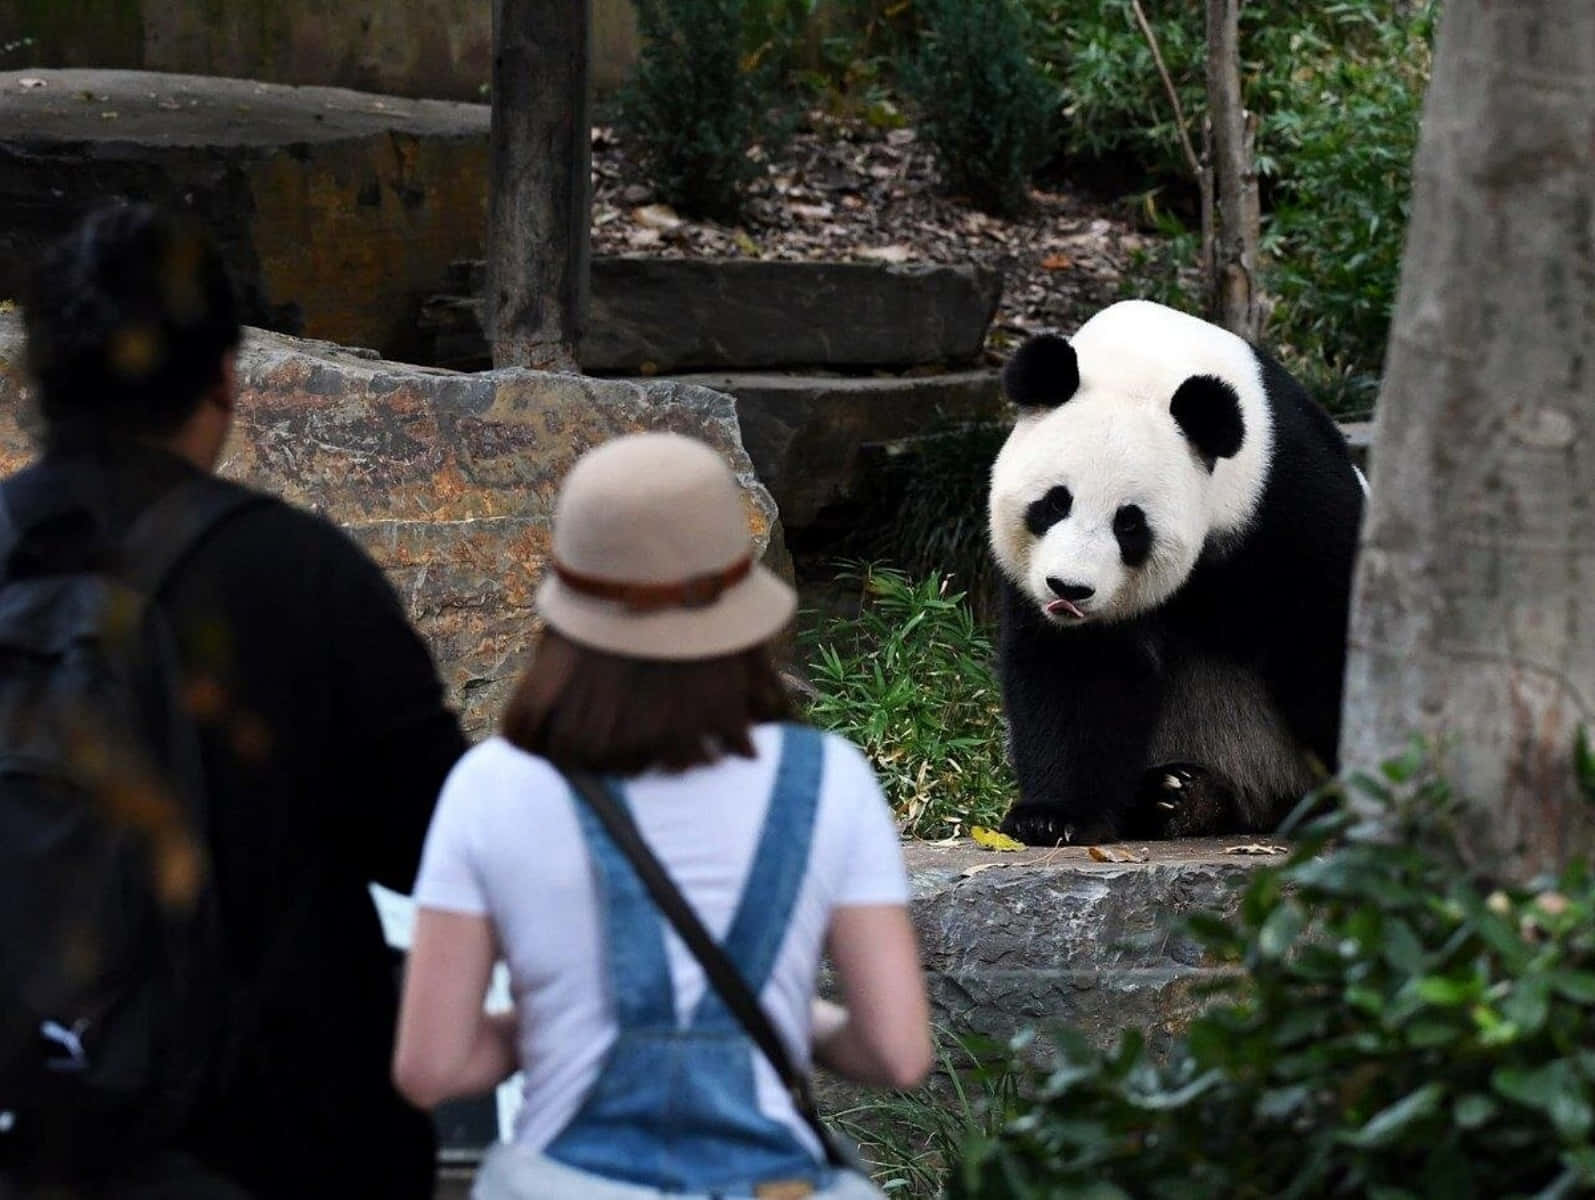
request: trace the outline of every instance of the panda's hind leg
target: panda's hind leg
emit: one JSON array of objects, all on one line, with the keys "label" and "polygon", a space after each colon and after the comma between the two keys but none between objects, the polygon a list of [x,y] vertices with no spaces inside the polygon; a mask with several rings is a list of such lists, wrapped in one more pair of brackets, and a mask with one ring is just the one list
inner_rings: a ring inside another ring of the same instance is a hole
[{"label": "panda's hind leg", "polygon": [[1234,831],[1246,824],[1235,787],[1217,771],[1195,762],[1169,762],[1150,767],[1143,773],[1134,804],[1127,821],[1127,836],[1132,838],[1165,839],[1201,837]]}]

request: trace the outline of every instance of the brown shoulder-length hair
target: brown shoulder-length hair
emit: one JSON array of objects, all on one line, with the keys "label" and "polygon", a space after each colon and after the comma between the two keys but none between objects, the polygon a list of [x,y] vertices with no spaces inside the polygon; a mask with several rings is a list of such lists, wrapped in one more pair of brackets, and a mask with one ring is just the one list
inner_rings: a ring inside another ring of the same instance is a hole
[{"label": "brown shoulder-length hair", "polygon": [[652,769],[675,771],[712,763],[727,753],[752,758],[751,728],[757,723],[788,719],[793,709],[765,644],[720,658],[682,661],[651,660],[613,654],[576,643],[547,627],[516,686],[501,721],[501,733],[509,742],[562,768],[630,776]]}]

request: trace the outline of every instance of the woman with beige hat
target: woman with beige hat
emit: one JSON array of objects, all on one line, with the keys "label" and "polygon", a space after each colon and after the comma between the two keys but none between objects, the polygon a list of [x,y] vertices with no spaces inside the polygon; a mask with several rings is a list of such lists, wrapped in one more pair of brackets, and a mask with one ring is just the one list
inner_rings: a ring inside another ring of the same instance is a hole
[{"label": "woman with beige hat", "polygon": [[[643,1199],[655,1197],[877,1197],[878,1191],[849,1167],[808,1106],[804,1076],[811,1058],[857,1082],[902,1088],[920,1083],[931,1061],[927,1011],[896,828],[867,762],[846,740],[788,721],[788,704],[766,648],[794,614],[795,593],[754,559],[739,493],[728,467],[706,445],[671,434],[622,437],[584,456],[565,482],[556,510],[552,559],[537,601],[547,629],[504,715],[501,732],[463,757],[440,797],[416,886],[417,914],[394,1067],[399,1088],[421,1106],[488,1090],[520,1068],[525,1100],[513,1140],[490,1153],[476,1184],[476,1197]],[[508,964],[514,1013],[485,1015],[482,1004],[495,958]],[[821,951],[831,956],[846,1011],[814,1000]]]}]

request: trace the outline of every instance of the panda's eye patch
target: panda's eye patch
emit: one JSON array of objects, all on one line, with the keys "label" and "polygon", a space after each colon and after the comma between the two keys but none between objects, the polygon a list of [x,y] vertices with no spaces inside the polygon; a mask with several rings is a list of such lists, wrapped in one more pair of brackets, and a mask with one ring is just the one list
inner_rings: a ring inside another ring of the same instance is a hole
[{"label": "panda's eye patch", "polygon": [[1040,537],[1056,523],[1068,517],[1072,507],[1072,495],[1066,486],[1053,486],[1045,495],[1029,504],[1025,514],[1025,526],[1032,536]]},{"label": "panda's eye patch", "polygon": [[1120,538],[1135,534],[1145,529],[1146,525],[1144,513],[1137,505],[1127,505],[1119,508],[1115,515],[1113,524],[1115,535]]},{"label": "panda's eye patch", "polygon": [[1113,531],[1120,546],[1121,558],[1127,566],[1136,567],[1142,565],[1149,557],[1152,541],[1152,534],[1147,524],[1144,512],[1137,505],[1126,505],[1118,508],[1113,521]]}]

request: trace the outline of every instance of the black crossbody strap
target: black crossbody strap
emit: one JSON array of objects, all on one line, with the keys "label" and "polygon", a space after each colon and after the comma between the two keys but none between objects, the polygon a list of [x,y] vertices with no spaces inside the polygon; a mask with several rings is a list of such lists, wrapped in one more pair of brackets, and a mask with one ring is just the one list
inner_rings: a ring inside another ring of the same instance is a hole
[{"label": "black crossbody strap", "polygon": [[617,848],[625,854],[660,911],[668,919],[705,972],[710,983],[777,1072],[796,1109],[818,1138],[830,1165],[842,1168],[850,1165],[819,1116],[807,1078],[796,1070],[779,1036],[737,967],[718,943],[714,941],[642,837],[630,815],[595,776],[583,773],[568,773],[567,778],[597,816]]}]

